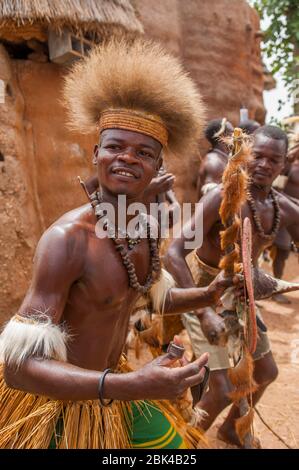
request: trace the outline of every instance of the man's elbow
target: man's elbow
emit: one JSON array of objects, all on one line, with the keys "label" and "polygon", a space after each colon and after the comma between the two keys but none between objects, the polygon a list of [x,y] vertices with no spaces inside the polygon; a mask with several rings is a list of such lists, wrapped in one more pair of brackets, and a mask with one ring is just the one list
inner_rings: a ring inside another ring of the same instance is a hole
[{"label": "man's elbow", "polygon": [[15,367],[10,366],[6,364],[5,363],[4,368],[3,375],[4,381],[7,387],[14,389],[20,389],[18,377],[18,373]]},{"label": "man's elbow", "polygon": [[171,272],[172,263],[172,259],[168,251],[162,258],[163,264],[167,271]]},{"label": "man's elbow", "polygon": [[21,391],[28,392],[27,387],[28,383],[30,383],[30,375],[26,369],[27,360],[22,363],[17,365],[15,364],[10,364],[4,363],[3,375],[4,381],[7,386],[12,389],[20,390]]},{"label": "man's elbow", "polygon": [[181,251],[175,242],[169,246],[169,247],[163,258],[163,263],[166,269],[171,273],[175,264],[175,260],[177,260],[181,255]]}]

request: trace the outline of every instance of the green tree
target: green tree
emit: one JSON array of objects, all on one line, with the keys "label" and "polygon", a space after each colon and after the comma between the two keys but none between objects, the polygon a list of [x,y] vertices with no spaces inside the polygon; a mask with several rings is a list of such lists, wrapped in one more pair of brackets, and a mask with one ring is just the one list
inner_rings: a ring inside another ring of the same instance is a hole
[{"label": "green tree", "polygon": [[296,114],[299,113],[299,0],[251,0],[250,2],[257,10],[261,18],[267,16],[271,23],[265,33],[263,50],[270,59],[271,72],[274,74],[279,71],[281,74],[288,91],[290,98],[293,97],[294,103],[294,110]]}]

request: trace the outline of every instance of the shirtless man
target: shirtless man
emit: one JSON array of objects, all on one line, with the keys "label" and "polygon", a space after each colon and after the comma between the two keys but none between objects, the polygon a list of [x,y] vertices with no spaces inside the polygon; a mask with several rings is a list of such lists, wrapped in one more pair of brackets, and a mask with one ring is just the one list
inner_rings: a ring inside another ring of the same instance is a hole
[{"label": "shirtless man", "polygon": [[[286,134],[277,127],[269,126],[262,126],[254,133],[253,153],[255,157],[249,170],[252,180],[250,187],[251,201],[244,204],[242,211],[242,218],[250,217],[253,228],[253,264],[257,263],[260,254],[271,242],[263,235],[272,233],[272,241],[279,227],[286,227],[295,241],[299,242],[299,207],[282,194],[271,190],[272,182],[280,173],[285,164],[288,143]],[[185,259],[190,250],[185,250],[185,240],[183,236],[172,243],[165,258],[165,264],[167,268],[173,275],[180,286],[187,288],[196,285],[204,285],[212,280],[218,271],[218,265],[222,255],[220,247],[219,233],[223,228],[220,221],[219,212],[222,196],[222,187],[218,186],[202,198],[202,205],[199,210],[204,214],[195,213],[190,225],[194,225],[194,218],[203,216],[203,245],[197,249],[188,265]],[[202,421],[201,425],[205,430],[209,428],[221,411],[231,404],[227,394],[231,389],[231,385],[227,375],[227,370],[230,366],[227,349],[216,345],[224,329],[223,322],[210,307],[201,312],[199,319],[189,314],[185,316],[186,326],[191,339],[193,350],[196,356],[200,354],[201,349],[209,351],[210,356],[209,363],[211,370],[210,390],[198,405],[208,413],[208,417]],[[255,364],[254,377],[259,387],[253,398],[254,405],[258,402],[268,385],[276,379],[278,370],[270,349],[270,345],[266,333],[260,330],[257,349],[254,355]],[[219,431],[220,437],[230,443],[241,445],[235,432],[234,421],[239,415],[239,410],[234,404]],[[259,230],[253,217],[253,212],[262,225]],[[200,327],[209,340],[210,346],[202,335]],[[278,200],[279,210],[274,200]]]},{"label": "shirtless man", "polygon": [[290,150],[289,155],[289,160],[291,156],[293,156],[293,160],[291,160],[291,167],[288,174],[288,178],[287,183],[284,190],[285,194],[297,200],[296,203],[299,199],[299,143],[295,149],[295,147]]},{"label": "shirtless man", "polygon": [[[288,162],[286,174],[286,182],[283,191],[293,202],[299,205],[299,145],[298,145],[291,148],[288,153]],[[283,275],[285,264],[290,254],[292,239],[286,228],[282,228],[278,233],[273,245],[276,247],[275,257],[273,263],[273,272],[275,277],[281,279]],[[283,294],[275,294],[271,298],[279,303],[289,304],[290,300]]]},{"label": "shirtless man", "polygon": [[[148,291],[154,305],[160,300],[152,292],[161,283],[155,277],[159,269],[157,241],[142,237],[128,250],[131,239],[110,237],[104,227],[96,228],[97,218],[102,216],[97,211],[103,202],[111,204],[115,209],[117,223],[119,217],[117,201],[118,195],[126,195],[128,205],[135,202],[144,202],[144,192],[162,164],[162,148],[167,145],[173,151],[178,151],[177,143],[188,146],[192,127],[197,140],[201,125],[200,98],[195,92],[193,84],[182,72],[177,60],[160,52],[160,48],[141,39],[132,45],[113,43],[102,46],[74,68],[66,82],[66,100],[74,122],[79,130],[87,123],[98,127],[100,134],[99,144],[95,147],[94,158],[101,187],[101,194],[96,192],[93,206],[87,204],[62,215],[42,236],[35,255],[32,283],[18,312],[7,324],[1,336],[1,351],[4,358],[4,377],[6,385],[0,380],[0,430],[0,441],[4,447],[48,446],[55,426],[62,418],[70,421],[74,411],[67,413],[64,406],[72,407],[74,402],[84,402],[85,410],[91,410],[90,426],[98,419],[99,426],[92,428],[96,436],[86,447],[124,445],[119,436],[128,435],[119,428],[114,428],[115,436],[105,437],[107,430],[99,427],[101,421],[107,424],[106,415],[114,423],[127,423],[132,412],[139,422],[142,418],[140,408],[114,403],[110,416],[105,414],[108,400],[129,401],[149,399],[173,399],[179,397],[190,387],[202,383],[208,356],[205,354],[188,365],[184,360],[181,367],[171,368],[176,360],[170,352],[133,372],[111,373],[118,370],[128,331],[129,319],[138,299]],[[164,288],[165,312],[182,312],[214,303],[233,281],[221,275],[208,288],[172,289]],[[130,446],[152,447],[156,441],[162,447],[175,448],[185,445],[181,437],[162,413],[151,405],[151,411],[144,405],[145,422],[149,444],[136,435],[137,423],[133,420]],[[48,397],[54,408],[50,430],[45,426],[38,427],[31,412],[43,413],[44,407],[33,405],[41,397]],[[78,423],[69,421],[62,432],[55,431],[56,446],[60,446],[62,434],[68,443],[71,436],[66,433],[77,430]],[[188,96],[198,97],[196,105],[192,103],[193,114],[182,110],[180,103],[188,102]],[[163,71],[170,66],[178,79],[170,81]],[[152,63],[157,81],[155,88],[148,80]],[[83,431],[78,431],[78,442],[71,444],[80,447],[80,438],[91,434],[91,429]],[[140,93],[136,93],[135,73],[138,68]],[[157,90],[161,86],[163,91],[157,101]],[[19,407],[20,398],[26,405]],[[133,56],[135,67],[130,66]],[[171,93],[174,100],[169,104]],[[26,427],[19,427],[23,421]],[[116,96],[121,96],[119,104]]]},{"label": "shirtless man", "polygon": [[231,135],[233,131],[233,127],[231,123],[224,118],[221,119],[215,119],[209,122],[205,130],[205,136],[211,145],[211,148],[204,158],[200,168],[198,182],[197,186],[199,199],[205,192],[221,182],[222,175],[227,163],[229,151],[225,143],[220,138]]}]

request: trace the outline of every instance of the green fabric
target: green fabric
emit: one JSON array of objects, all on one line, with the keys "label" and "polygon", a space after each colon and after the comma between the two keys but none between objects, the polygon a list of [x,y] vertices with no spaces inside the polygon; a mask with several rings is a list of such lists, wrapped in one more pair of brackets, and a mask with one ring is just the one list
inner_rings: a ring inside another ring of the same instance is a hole
[{"label": "green fabric", "polygon": [[131,434],[132,448],[142,448],[147,449],[154,448],[177,449],[183,446],[183,439],[164,415],[156,406],[155,404],[149,402],[145,402],[141,405],[132,404],[132,432]]}]

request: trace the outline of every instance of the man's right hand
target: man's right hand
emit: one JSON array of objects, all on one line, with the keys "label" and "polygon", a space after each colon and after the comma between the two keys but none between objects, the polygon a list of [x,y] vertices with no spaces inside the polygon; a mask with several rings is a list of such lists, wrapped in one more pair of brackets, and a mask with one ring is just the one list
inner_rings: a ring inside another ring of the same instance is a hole
[{"label": "man's right hand", "polygon": [[140,369],[136,373],[136,389],[140,384],[143,391],[143,398],[154,399],[166,399],[173,400],[178,398],[183,395],[188,388],[199,384],[204,380],[205,370],[203,366],[207,365],[209,355],[206,353],[194,361],[189,363],[185,358],[181,361],[182,366],[172,367],[178,358],[173,358],[170,353],[166,354],[157,358]]},{"label": "man's right hand", "polygon": [[[188,388],[202,383],[206,371],[203,366],[207,365],[209,355],[206,353],[194,361],[189,363],[185,357],[179,360],[181,366],[177,365],[178,358],[173,356],[170,351],[164,355],[160,356],[136,371],[125,374],[108,374],[105,380],[104,394],[103,398],[113,398],[119,400],[140,400],[144,399],[161,400],[174,400],[182,396]],[[174,342],[178,343],[175,337]]]}]

